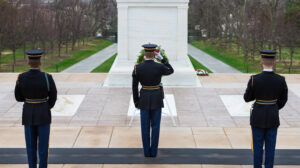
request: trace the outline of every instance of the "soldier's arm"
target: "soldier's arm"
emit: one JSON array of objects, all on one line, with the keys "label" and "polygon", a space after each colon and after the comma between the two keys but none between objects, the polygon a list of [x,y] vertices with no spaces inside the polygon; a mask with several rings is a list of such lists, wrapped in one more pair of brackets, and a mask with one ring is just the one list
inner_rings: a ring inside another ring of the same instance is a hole
[{"label": "soldier's arm", "polygon": [[21,81],[20,74],[17,80],[14,92],[15,94],[15,99],[19,102],[24,102],[25,100],[24,96],[22,94],[20,86],[20,79]]},{"label": "soldier's arm", "polygon": [[248,83],[247,88],[245,92],[244,97],[245,102],[249,102],[255,100],[253,86],[253,77],[252,75]]},{"label": "soldier's arm", "polygon": [[163,67],[162,65],[162,75],[170,75],[174,73],[174,71],[173,67],[168,63],[169,62],[163,59],[162,62],[164,65]]},{"label": "soldier's arm", "polygon": [[137,106],[138,108],[139,98],[139,93],[138,88],[139,82],[138,78],[136,74],[136,70],[135,68],[132,74],[132,80],[133,78],[132,82],[132,86],[133,100],[136,108]]},{"label": "soldier's arm", "polygon": [[284,78],[283,87],[283,88],[280,96],[277,101],[278,108],[281,109],[284,107],[288,99],[288,88],[285,80]]},{"label": "soldier's arm", "polygon": [[49,101],[48,99],[50,109],[53,108],[56,102],[57,98],[57,91],[55,83],[53,79],[52,75],[48,75],[49,80],[50,90],[48,94],[49,98]]}]

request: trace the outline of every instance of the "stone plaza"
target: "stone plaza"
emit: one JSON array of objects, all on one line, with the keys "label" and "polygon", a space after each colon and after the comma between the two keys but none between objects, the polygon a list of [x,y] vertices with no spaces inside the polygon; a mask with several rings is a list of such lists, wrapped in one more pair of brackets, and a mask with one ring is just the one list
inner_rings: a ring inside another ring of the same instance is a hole
[{"label": "stone plaza", "polygon": [[[131,96],[131,88],[125,87],[103,87],[107,74],[69,74],[63,73],[61,74],[53,74],[58,89],[59,99],[53,113],[53,121],[51,132],[50,148],[142,148],[139,121],[139,116],[134,117],[132,127],[128,126],[131,118],[128,113]],[[176,127],[173,126],[171,118],[167,115],[163,116],[159,148],[179,148],[190,149],[194,148],[229,149],[251,149],[251,133],[249,125],[249,105],[244,103],[242,99],[250,74],[212,74],[208,77],[198,77],[202,87],[177,88],[171,87],[166,87],[166,95],[174,95],[176,112]],[[22,103],[15,102],[13,91],[17,74],[0,74],[0,114],[0,148],[25,148],[24,132],[21,122]],[[285,108],[280,112],[281,124],[278,135],[277,149],[300,149],[299,139],[300,135],[300,75],[285,75],[289,86],[289,100]],[[64,165],[64,168],[73,167],[102,167],[106,168],[123,167],[202,167],[246,167],[248,166],[216,165],[131,165]],[[69,105],[75,103],[79,106],[62,108],[62,104]],[[51,165],[55,167],[63,167],[63,165]],[[23,165],[10,165],[15,168]],[[9,165],[0,165],[0,167],[9,167]],[[237,105],[234,109],[232,104]]]},{"label": "stone plaza", "polygon": [[[251,142],[252,136],[249,122],[251,103],[245,103],[243,97],[248,81],[252,74],[244,74],[211,56],[188,44],[188,10],[189,0],[117,0],[118,10],[118,42],[59,73],[52,73],[58,92],[58,98],[55,106],[52,110],[52,118],[50,142],[50,168],[250,168],[252,163]],[[165,103],[161,126],[158,157],[154,159],[147,159],[142,156],[142,144],[139,112],[133,105],[131,84],[132,80],[131,74],[142,44],[151,43],[159,44],[165,49],[169,59],[175,70],[174,75],[163,78],[165,93]],[[24,150],[25,146],[24,129],[22,125],[22,104],[15,101],[14,89],[18,75],[14,73],[0,73],[0,168],[27,168]],[[280,112],[280,126],[277,140],[278,160],[276,168],[300,168],[299,154],[300,148],[300,75],[296,74],[284,74],[289,88],[288,103]],[[116,53],[118,55],[109,73],[88,73]],[[188,54],[214,72],[208,76],[197,76],[189,58]]]}]

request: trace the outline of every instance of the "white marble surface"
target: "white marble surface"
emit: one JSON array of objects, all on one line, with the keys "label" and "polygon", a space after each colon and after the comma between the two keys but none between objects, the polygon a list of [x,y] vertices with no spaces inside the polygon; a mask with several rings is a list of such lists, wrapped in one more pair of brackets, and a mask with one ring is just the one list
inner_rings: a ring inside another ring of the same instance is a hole
[{"label": "white marble surface", "polygon": [[4,98],[7,94],[1,93],[0,94],[0,99]]},{"label": "white marble surface", "polygon": [[177,30],[173,28],[177,28],[177,8],[174,7],[166,9],[164,8],[156,7],[132,8],[134,7],[128,9],[128,38],[129,46],[128,54],[129,60],[136,60],[137,56],[142,49],[142,45],[148,43],[154,43],[162,46],[166,50],[166,54],[170,57],[170,60],[175,60],[177,55]]},{"label": "white marble surface", "polygon": [[245,102],[243,98],[243,95],[220,95],[220,97],[224,104],[227,110],[230,114],[231,116],[235,117],[250,116],[250,110],[253,103],[254,102],[246,103]]},{"label": "white marble surface", "polygon": [[175,73],[169,77],[165,77],[163,81],[165,86],[180,87],[197,87],[201,86],[187,55],[187,48],[188,44],[187,40],[188,16],[188,6],[189,0],[117,0],[118,6],[118,56],[112,67],[106,80],[103,86],[127,87],[131,87],[131,76],[137,57],[142,49],[142,45],[146,43],[155,43],[162,46],[175,70]]},{"label": "white marble surface", "polygon": [[117,0],[118,8],[118,56],[122,60],[136,60],[136,57],[142,48],[141,45],[151,42],[162,46],[166,51],[170,60],[175,61],[180,60],[187,55],[187,39],[188,17],[188,6],[189,0]]},{"label": "white marble surface", "polygon": [[77,111],[77,110],[81,104],[85,97],[85,95],[58,95],[57,100],[55,107],[51,110],[52,114],[52,116],[73,116]]},{"label": "white marble surface", "polygon": [[[162,115],[165,116],[177,116],[177,111],[176,106],[175,99],[173,94],[167,94],[165,95],[164,104],[164,108],[162,110]],[[139,110],[135,108],[133,101],[133,97],[131,95],[130,104],[129,102],[128,116],[132,117],[133,115],[136,116],[140,116],[140,112]],[[168,105],[169,103],[169,107]],[[170,110],[169,108],[170,106]]]},{"label": "white marble surface", "polygon": [[[187,58],[180,61],[170,61],[170,63],[174,69],[174,74],[167,76],[162,77],[162,82],[165,87],[201,87],[201,84],[195,72],[192,67],[191,63],[188,59],[188,57],[185,57]],[[110,72],[104,83],[104,86],[115,87],[131,87],[132,85],[132,73],[134,69],[135,62],[133,61],[115,61],[115,62],[112,67]]]},{"label": "white marble surface", "polygon": [[288,89],[289,89],[300,98],[300,88],[299,90],[300,86],[299,84],[288,84]]}]

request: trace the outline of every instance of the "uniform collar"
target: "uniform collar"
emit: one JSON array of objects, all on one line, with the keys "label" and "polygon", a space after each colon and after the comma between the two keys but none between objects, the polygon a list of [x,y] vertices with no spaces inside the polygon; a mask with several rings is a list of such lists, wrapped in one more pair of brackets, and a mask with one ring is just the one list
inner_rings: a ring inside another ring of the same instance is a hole
[{"label": "uniform collar", "polygon": [[30,68],[30,71],[41,71],[41,69],[39,68]]},{"label": "uniform collar", "polygon": [[154,59],[151,59],[145,58],[145,61],[154,61]]},{"label": "uniform collar", "polygon": [[273,72],[273,69],[263,69],[263,72]]},{"label": "uniform collar", "polygon": [[146,60],[144,61],[149,63],[150,62],[154,62],[154,59],[144,59]]}]

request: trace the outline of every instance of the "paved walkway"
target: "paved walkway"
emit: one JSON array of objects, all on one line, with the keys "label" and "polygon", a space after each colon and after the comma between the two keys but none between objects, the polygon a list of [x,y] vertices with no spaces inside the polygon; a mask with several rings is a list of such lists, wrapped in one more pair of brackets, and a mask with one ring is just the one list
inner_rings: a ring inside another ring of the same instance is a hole
[{"label": "paved walkway", "polygon": [[[160,132],[160,137],[159,148],[186,149],[251,149],[251,131],[250,127],[242,127],[238,128],[232,127],[168,127],[162,126]],[[59,127],[52,123],[51,127],[50,148],[131,148],[142,148],[142,142],[140,125],[132,127],[120,126],[85,126]],[[0,139],[0,157],[4,148],[25,148],[24,128],[21,125],[13,127],[0,127],[1,138]],[[300,138],[300,128],[295,127],[291,128],[284,127],[280,127],[278,133],[276,148],[279,149],[300,149],[299,136]]]},{"label": "paved walkway", "polygon": [[[173,164],[154,164],[150,165],[134,164],[103,164],[105,165],[99,164],[88,164],[90,165],[84,164],[77,165],[75,164],[66,164],[64,165],[60,164],[52,165],[51,164],[47,167],[52,168],[253,168],[253,166],[247,165],[208,165],[202,164],[204,165],[196,164],[183,165]],[[0,168],[28,168],[28,166],[26,165],[17,164],[15,165],[10,165],[2,164],[4,165],[0,165]],[[290,166],[276,166],[273,168],[300,168],[300,166],[294,166],[288,165]]]},{"label": "paved walkway", "polygon": [[[52,168],[251,168],[254,166],[246,165],[208,165],[202,164],[204,165],[196,164],[183,165],[173,164],[156,164],[151,165],[131,164],[103,164],[105,165],[99,164],[88,164],[90,165],[84,164],[77,165],[73,164],[66,164],[64,165],[60,164],[56,165],[50,165],[47,167]],[[3,164],[5,165],[0,165],[0,168],[28,168],[28,166],[26,165],[17,165],[19,164],[13,165],[7,165]],[[300,166],[294,166],[288,165],[290,166],[276,166],[273,168],[300,168]]]},{"label": "paved walkway", "polygon": [[195,47],[190,44],[188,46],[188,53],[195,59],[203,65],[212,71],[212,72],[217,73],[242,73],[237,70],[219,60],[209,55]]},{"label": "paved walkway", "polygon": [[88,73],[90,72],[100,65],[105,61],[112,56],[117,53],[117,45],[116,43],[112,45],[111,45],[108,47],[89,57],[70,67],[63,71],[61,72],[66,73]]},{"label": "paved walkway", "polygon": [[[243,102],[242,97],[237,99],[241,101],[235,101],[237,96],[242,96],[245,91],[246,84],[250,78],[250,74],[212,74],[208,77],[198,77],[203,87],[201,88],[165,88],[165,94],[170,94],[174,96],[177,112],[176,122],[179,127],[249,127],[249,116],[237,116],[231,114],[230,104],[223,104],[232,96],[232,102],[240,103]],[[65,127],[80,126],[128,126],[130,119],[128,112],[132,92],[130,88],[111,88],[102,86],[108,74],[100,73],[79,74],[75,73],[60,73],[58,74],[53,74],[57,87],[59,96],[79,96],[83,95],[84,97],[75,115],[71,116],[53,116],[53,126],[61,126]],[[16,102],[13,94],[16,79],[18,74],[0,74],[0,126],[21,126],[22,104]],[[281,110],[280,114],[282,127],[300,127],[300,92],[298,91],[300,87],[300,75],[285,75],[289,88],[289,100],[285,108]],[[172,120],[168,117],[163,117],[162,124],[163,127],[172,127]],[[137,116],[133,122],[133,126],[140,126],[139,119]],[[70,102],[76,102],[77,100],[70,97]],[[250,109],[245,106],[246,112]],[[64,98],[59,102],[63,103]],[[57,107],[58,111],[61,107]]]},{"label": "paved walkway", "polygon": [[[85,95],[84,99],[80,105],[75,115],[71,116],[53,116],[50,145],[51,148],[142,148],[142,143],[140,129],[140,122],[138,117],[134,118],[133,127],[128,127],[130,119],[128,115],[128,110],[131,94],[131,88],[111,88],[102,86],[107,74],[102,73],[92,74],[63,73],[55,74],[53,75],[57,85],[59,95]],[[161,130],[159,148],[184,148],[197,149],[201,148],[222,149],[251,149],[251,134],[249,124],[249,117],[241,116],[231,116],[227,108],[222,101],[221,96],[226,95],[242,95],[245,90],[246,84],[250,78],[250,74],[212,74],[208,77],[198,77],[203,87],[201,88],[166,88],[165,93],[174,95],[177,111],[177,115],[176,120],[178,127],[173,127],[170,117],[163,117]],[[16,103],[13,91],[18,73],[0,73],[0,148],[25,148],[24,133],[24,129],[21,124],[22,107],[22,103]],[[296,74],[285,75],[289,88],[289,100],[285,108],[280,113],[281,125],[279,129],[277,143],[277,149],[300,149],[300,94],[299,90],[300,86],[300,75]],[[78,165],[74,164],[57,164],[48,166],[51,168],[250,168],[253,166],[237,165],[176,165],[172,164],[164,165],[157,164],[153,165],[133,164],[120,165],[108,164]],[[25,168],[28,166],[23,164],[17,165],[0,165],[0,168]],[[277,166],[274,168],[300,168],[299,164],[296,166]]]}]

